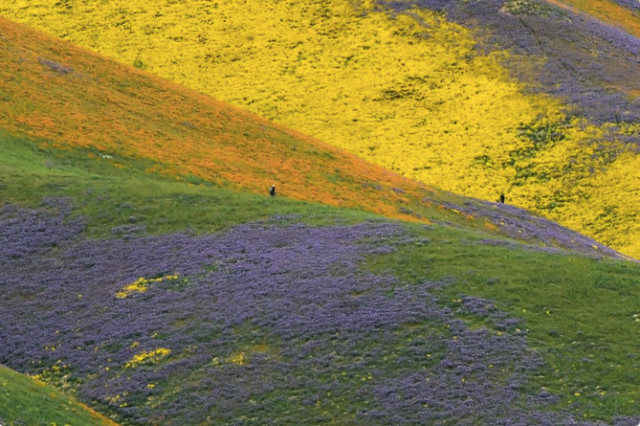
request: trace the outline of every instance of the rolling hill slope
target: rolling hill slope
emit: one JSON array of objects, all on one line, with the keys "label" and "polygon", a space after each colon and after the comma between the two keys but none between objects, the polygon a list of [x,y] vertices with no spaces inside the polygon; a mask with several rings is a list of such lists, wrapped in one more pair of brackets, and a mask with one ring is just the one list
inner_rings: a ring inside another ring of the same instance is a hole
[{"label": "rolling hill slope", "polygon": [[[437,222],[452,222],[550,246],[576,248],[593,254],[614,252],[601,244],[573,244],[584,237],[577,234],[571,236],[549,221],[534,219],[517,209],[503,208],[503,215],[496,215],[497,204],[471,200],[432,188],[387,171],[340,150],[189,90],[129,67],[116,64],[99,56],[0,18],[5,49],[0,54],[0,79],[3,101],[0,105],[0,124],[8,131],[7,150],[17,142],[8,142],[20,135],[27,135],[43,149],[70,150],[95,161],[125,168],[140,168],[194,184],[204,184],[265,194],[272,183],[277,183],[279,193],[289,198],[368,211],[392,218],[426,223]],[[25,197],[17,188],[11,188],[10,199],[20,200]]]},{"label": "rolling hill slope", "polygon": [[[150,170],[200,182],[208,182],[220,186],[227,185],[263,193],[274,183],[278,184],[278,192],[291,198],[318,201],[332,205],[356,206],[407,218],[412,215],[399,213],[398,208],[404,198],[400,192],[410,191],[414,202],[434,191],[376,167],[313,139],[282,128],[267,121],[160,79],[154,79],[130,67],[116,66],[111,62],[3,20],[1,24],[5,48],[2,53],[3,106],[0,112],[3,127],[14,133],[27,134],[56,146],[92,148],[115,158],[133,156],[157,162]],[[382,176],[385,187],[387,206],[371,182]],[[101,160],[97,152],[92,155]]]},{"label": "rolling hill slope", "polygon": [[[4,134],[0,140],[0,197],[0,292],[0,362],[49,384],[74,391],[79,400],[127,425],[250,424],[416,425],[513,424],[603,426],[635,426],[638,421],[637,354],[639,263],[622,261],[602,247],[598,260],[579,253],[593,253],[593,241],[507,205],[496,209],[471,200],[460,208],[485,209],[522,239],[503,238],[483,227],[475,231],[464,216],[453,214],[446,224],[395,223],[374,214],[184,182],[146,172],[145,161],[133,159],[122,167],[88,158],[85,152],[42,148],[37,142]],[[539,244],[545,234],[552,234],[566,249]]]},{"label": "rolling hill slope", "polygon": [[[638,344],[640,265],[589,238],[513,206],[465,198],[402,178],[329,146],[176,85],[1,19],[0,173],[0,362],[50,385],[73,392],[80,401],[126,425],[253,425],[274,424],[395,425],[440,424],[635,426],[638,422]],[[265,193],[275,179],[281,195],[271,198]]]},{"label": "rolling hill slope", "polygon": [[118,426],[114,422],[94,412],[87,407],[80,404],[71,398],[19,374],[5,367],[0,366],[0,424],[7,426],[27,425],[32,426],[51,426],[52,424],[78,426]]},{"label": "rolling hill slope", "polygon": [[162,76],[268,118],[342,148],[403,175],[449,190],[491,201],[504,191],[509,202],[535,211],[637,258],[640,178],[637,174],[639,63],[640,42],[636,33],[637,8],[624,2],[567,2],[571,7],[582,8],[594,17],[534,0],[473,2],[439,1],[352,2],[336,0],[330,2],[302,1],[211,2],[196,0],[163,3],[131,2],[88,3],[83,1],[11,0],[0,6],[0,14]]}]

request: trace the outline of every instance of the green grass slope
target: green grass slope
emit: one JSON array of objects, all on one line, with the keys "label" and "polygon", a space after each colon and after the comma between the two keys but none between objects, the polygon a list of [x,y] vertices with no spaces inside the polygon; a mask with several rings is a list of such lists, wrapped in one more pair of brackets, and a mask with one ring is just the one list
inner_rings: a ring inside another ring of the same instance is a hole
[{"label": "green grass slope", "polygon": [[114,422],[94,412],[87,407],[80,404],[73,399],[51,388],[26,377],[5,367],[0,366],[0,423],[4,426],[16,426],[20,425],[39,426],[63,425],[80,426],[118,426]]},{"label": "green grass slope", "polygon": [[[635,257],[640,253],[638,152],[638,72],[637,10],[608,2],[568,2],[593,14],[589,16],[539,1],[492,0],[483,2],[431,1],[290,1],[216,2],[193,0],[176,2],[114,1],[97,3],[78,0],[9,0],[0,7],[1,15],[154,73],[317,138],[407,177],[465,195],[493,201],[504,191],[512,204],[532,210]],[[17,116],[5,119],[7,123],[30,118]],[[54,129],[37,129],[51,138]]]},{"label": "green grass slope", "polygon": [[378,216],[363,211],[333,208],[319,203],[306,203],[278,196],[274,199],[260,195],[202,184],[177,181],[173,178],[146,172],[154,163],[136,158],[120,158],[118,163],[99,161],[89,158],[84,150],[62,150],[46,147],[27,138],[12,136],[0,130],[0,173],[3,179],[0,191],[4,203],[12,203],[36,209],[46,197],[68,198],[75,201],[76,214],[89,218],[86,233],[92,237],[111,236],[111,229],[126,224],[136,224],[152,234],[162,234],[188,229],[198,232],[217,232],[238,224],[266,219],[273,216],[283,216],[282,223],[291,223],[295,218],[304,216],[311,223],[320,225],[342,220],[351,223]]},{"label": "green grass slope", "polygon": [[[3,202],[34,208],[41,207],[43,200],[51,197],[74,200],[74,216],[87,218],[86,236],[96,238],[114,235],[115,229],[124,226],[140,227],[146,233],[158,235],[187,229],[197,233],[218,232],[239,224],[267,220],[275,216],[281,224],[291,224],[303,218],[306,223],[320,226],[338,223],[351,223],[384,218],[364,210],[332,207],[319,203],[309,203],[280,196],[276,197],[196,182],[182,181],[156,173],[148,173],[155,163],[133,157],[119,157],[118,162],[94,160],[94,150],[74,149],[57,149],[25,137],[16,137],[0,129],[0,175],[2,179],[0,195]],[[575,232],[516,208],[469,199],[444,192],[437,192],[421,202],[425,221],[462,229],[477,230],[484,233],[550,249],[568,249],[595,257],[610,256],[620,259],[630,258]],[[393,193],[405,194],[396,189]]]},{"label": "green grass slope", "polygon": [[532,379],[530,391],[546,390],[564,397],[555,407],[569,408],[583,418],[594,417],[609,421],[619,414],[637,416],[640,394],[636,385],[638,365],[636,354],[640,347],[635,338],[639,334],[640,316],[638,309],[638,265],[629,263],[597,263],[587,258],[521,251],[512,246],[490,247],[476,245],[472,248],[459,245],[457,241],[442,239],[433,251],[409,246],[391,254],[372,259],[369,265],[377,271],[392,268],[405,283],[414,283],[424,279],[440,280],[451,279],[455,283],[443,289],[444,303],[474,327],[492,327],[486,312],[475,312],[465,307],[465,297],[474,296],[495,302],[495,307],[508,312],[524,322],[516,329],[525,331],[529,344],[543,355],[546,365]]}]

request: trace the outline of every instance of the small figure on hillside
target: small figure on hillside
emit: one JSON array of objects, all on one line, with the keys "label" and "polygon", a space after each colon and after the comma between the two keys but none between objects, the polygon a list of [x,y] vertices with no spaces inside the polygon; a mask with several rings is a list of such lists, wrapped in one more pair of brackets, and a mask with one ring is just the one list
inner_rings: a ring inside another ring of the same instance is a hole
[{"label": "small figure on hillside", "polygon": [[272,197],[276,195],[276,190],[275,185],[276,184],[272,185],[269,192],[270,196],[272,196]]},{"label": "small figure on hillside", "polygon": [[504,204],[505,200],[505,197],[503,193],[501,193],[499,198],[499,202]]}]

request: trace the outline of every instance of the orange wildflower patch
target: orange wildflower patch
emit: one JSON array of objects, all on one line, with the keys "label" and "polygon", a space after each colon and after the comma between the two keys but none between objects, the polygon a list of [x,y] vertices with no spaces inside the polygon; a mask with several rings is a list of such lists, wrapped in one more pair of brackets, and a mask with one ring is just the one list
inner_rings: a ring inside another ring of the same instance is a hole
[{"label": "orange wildflower patch", "polygon": [[486,228],[492,231],[497,231],[498,229],[498,227],[492,223],[490,222],[485,222],[484,224]]}]

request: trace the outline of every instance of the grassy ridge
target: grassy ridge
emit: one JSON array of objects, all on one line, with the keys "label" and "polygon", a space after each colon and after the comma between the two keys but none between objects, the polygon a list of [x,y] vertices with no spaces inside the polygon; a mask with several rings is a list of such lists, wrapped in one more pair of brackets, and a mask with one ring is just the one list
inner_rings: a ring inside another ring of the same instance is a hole
[{"label": "grassy ridge", "polygon": [[[304,217],[306,223],[316,226],[324,226],[336,223],[356,223],[366,220],[380,220],[381,216],[358,209],[338,208],[318,203],[303,202],[280,196],[272,198],[265,195],[235,190],[197,181],[192,178],[178,181],[174,177],[146,172],[156,164],[144,159],[121,157],[116,160],[96,160],[97,151],[89,149],[60,150],[26,138],[13,136],[0,130],[0,178],[0,196],[3,201],[31,208],[41,207],[50,199],[73,199],[74,215],[85,221],[85,234],[93,238],[125,234],[129,232],[155,235],[177,232],[187,229],[198,234],[225,230],[235,225],[257,221],[274,221],[283,225],[295,223]],[[599,257],[605,255],[622,259],[626,257],[590,239],[519,209],[468,199],[440,191],[421,201],[422,219],[462,229],[476,230],[551,249],[567,249]],[[391,192],[405,195],[399,187]]]},{"label": "grassy ridge", "polygon": [[[166,5],[111,2],[89,6],[82,2],[29,1],[14,1],[0,8],[1,14],[138,67],[143,68],[316,137],[407,176],[459,193],[492,200],[503,190],[513,204],[532,209],[626,253],[637,256],[640,229],[635,219],[640,212],[635,200],[640,189],[637,173],[638,156],[629,141],[638,141],[638,124],[614,121],[594,124],[577,112],[568,111],[559,100],[545,95],[528,93],[526,86],[510,77],[509,70],[502,65],[506,61],[535,74],[542,60],[521,57],[505,51],[481,52],[471,31],[427,10],[407,9],[395,13],[374,2],[288,2],[212,3],[194,0]],[[210,167],[189,161],[188,168]],[[321,194],[330,202],[336,202],[326,193]]]},{"label": "grassy ridge", "polygon": [[[16,138],[0,130],[0,174],[2,181],[0,192],[3,201],[31,208],[38,208],[46,198],[73,199],[76,215],[87,218],[86,235],[93,237],[112,236],[112,229],[124,225],[135,226],[150,234],[162,234],[188,229],[198,233],[217,232],[242,223],[264,220],[273,216],[282,217],[281,223],[290,223],[300,217],[306,217],[308,222],[315,225],[332,223],[336,220],[352,223],[380,216],[361,211],[335,208],[317,203],[305,203],[283,197],[270,198],[265,196],[202,184],[196,184],[157,174],[144,173],[155,164],[139,159],[119,158],[118,162],[98,161],[87,157],[97,151],[73,150],[60,150],[44,146],[26,138]],[[460,215],[444,213],[439,219],[460,218]]]},{"label": "grassy ridge", "polygon": [[67,396],[53,389],[17,373],[5,367],[0,365],[0,424],[7,426],[27,425],[32,426],[117,426],[117,424]]}]

